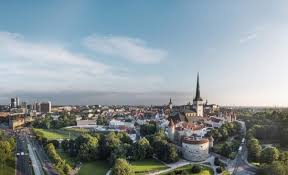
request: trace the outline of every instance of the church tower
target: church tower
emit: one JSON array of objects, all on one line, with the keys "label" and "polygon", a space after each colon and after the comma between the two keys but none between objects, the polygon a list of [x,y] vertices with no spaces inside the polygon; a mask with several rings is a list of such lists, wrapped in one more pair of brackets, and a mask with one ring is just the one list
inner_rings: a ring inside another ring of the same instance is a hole
[{"label": "church tower", "polygon": [[197,114],[197,116],[203,117],[203,100],[200,95],[200,91],[199,78],[199,72],[197,75],[197,82],[196,91],[196,95],[193,101],[193,105],[195,110],[196,110]]},{"label": "church tower", "polygon": [[168,104],[170,109],[172,110],[173,106],[171,98],[170,99],[169,104]]}]

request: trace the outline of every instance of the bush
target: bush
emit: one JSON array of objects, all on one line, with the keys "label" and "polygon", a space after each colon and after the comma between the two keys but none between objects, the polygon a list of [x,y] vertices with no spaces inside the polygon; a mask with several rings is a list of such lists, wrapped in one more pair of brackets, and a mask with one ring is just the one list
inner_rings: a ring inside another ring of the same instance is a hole
[{"label": "bush", "polygon": [[215,157],[214,162],[215,167],[216,166],[220,166],[221,161],[220,161],[218,157]]},{"label": "bush", "polygon": [[195,173],[200,173],[201,171],[201,167],[198,165],[194,165],[191,170],[191,172],[197,174]]},{"label": "bush", "polygon": [[220,174],[223,172],[224,168],[222,167],[217,167],[216,170],[217,173]]}]

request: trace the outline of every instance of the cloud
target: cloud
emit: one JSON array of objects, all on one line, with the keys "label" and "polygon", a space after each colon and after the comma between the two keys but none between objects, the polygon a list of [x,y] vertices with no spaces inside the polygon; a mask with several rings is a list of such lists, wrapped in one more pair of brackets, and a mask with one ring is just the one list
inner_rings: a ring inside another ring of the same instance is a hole
[{"label": "cloud", "polygon": [[164,82],[161,77],[150,75],[141,76],[133,75],[129,72],[118,69],[116,66],[103,64],[95,59],[97,58],[91,58],[82,53],[76,53],[66,48],[60,43],[53,43],[37,42],[30,40],[19,34],[0,31],[0,76],[1,74],[0,85],[1,93],[6,92],[28,91],[31,92],[57,92],[70,90],[82,92],[85,91],[110,91],[112,90],[117,91],[125,89],[131,91],[140,91],[146,89],[154,89]]},{"label": "cloud", "polygon": [[3,56],[7,58],[14,59],[21,61],[31,61],[41,63],[49,63],[66,65],[83,66],[93,67],[96,72],[105,72],[109,67],[101,63],[95,61],[80,54],[73,53],[56,43],[52,44],[39,43],[26,41],[20,34],[5,32],[0,32],[0,52],[2,56],[2,59],[6,59]]},{"label": "cloud", "polygon": [[247,35],[239,40],[240,44],[243,44],[251,40],[256,39],[257,35],[257,33],[251,33]]},{"label": "cloud", "polygon": [[89,36],[84,39],[84,45],[88,48],[96,52],[103,54],[109,55],[126,59],[135,63],[149,64],[158,63],[162,60],[167,56],[167,52],[161,49],[151,48],[147,46],[146,42],[140,39],[120,36],[105,36],[105,37],[97,35],[93,35]]}]

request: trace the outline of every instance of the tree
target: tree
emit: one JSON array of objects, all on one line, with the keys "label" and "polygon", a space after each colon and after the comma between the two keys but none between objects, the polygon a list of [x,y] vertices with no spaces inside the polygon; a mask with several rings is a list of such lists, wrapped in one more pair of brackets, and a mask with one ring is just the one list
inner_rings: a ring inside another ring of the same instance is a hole
[{"label": "tree", "polygon": [[252,161],[258,162],[260,159],[260,157],[262,149],[261,145],[259,143],[258,139],[252,138],[253,139],[249,139],[247,143],[247,148],[249,153],[248,155],[248,159]]},{"label": "tree", "polygon": [[66,139],[62,141],[61,144],[62,149],[66,152],[69,150],[69,140]]},{"label": "tree", "polygon": [[226,156],[224,157],[229,157],[229,155],[232,151],[232,149],[230,145],[231,144],[226,143],[222,146],[221,151],[221,155]]},{"label": "tree", "polygon": [[155,122],[154,123],[150,123],[146,124],[140,126],[140,132],[141,136],[145,137],[146,135],[150,135],[155,134],[157,130],[157,126]]},{"label": "tree", "polygon": [[166,162],[169,163],[177,162],[179,159],[179,157],[176,146],[174,144],[168,143],[166,146],[166,150],[168,155],[167,158]]},{"label": "tree", "polygon": [[135,174],[130,164],[124,159],[117,159],[113,168],[112,169],[112,175],[133,175]]},{"label": "tree", "polygon": [[283,151],[285,152],[281,152],[279,158],[279,160],[286,164],[288,164],[288,151]]},{"label": "tree", "polygon": [[1,165],[4,165],[7,160],[11,157],[12,152],[10,144],[8,141],[0,141],[0,161]]},{"label": "tree", "polygon": [[76,141],[76,150],[78,147],[78,156],[81,160],[85,160],[87,161],[91,160],[95,159],[94,160],[98,158],[99,146],[97,138],[92,136],[88,134],[84,134],[86,135],[82,135],[76,138],[75,143]]},{"label": "tree", "polygon": [[134,155],[134,159],[139,160],[141,160],[152,157],[152,147],[150,145],[149,141],[144,137],[139,140],[139,141],[134,144],[133,149]]},{"label": "tree", "polygon": [[260,162],[262,163],[266,163],[270,164],[274,161],[278,160],[279,158],[279,156],[280,154],[278,149],[274,147],[270,147],[265,149],[261,152]]},{"label": "tree", "polygon": [[257,171],[256,175],[287,175],[288,173],[288,169],[287,165],[286,165],[282,162],[278,161],[274,161],[274,162],[271,163],[273,164],[267,164],[261,165],[260,169]]}]

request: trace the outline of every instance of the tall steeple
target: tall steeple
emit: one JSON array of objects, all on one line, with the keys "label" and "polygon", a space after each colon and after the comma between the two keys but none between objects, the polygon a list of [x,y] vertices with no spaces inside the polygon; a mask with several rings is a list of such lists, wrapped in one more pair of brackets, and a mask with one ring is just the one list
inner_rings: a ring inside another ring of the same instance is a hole
[{"label": "tall steeple", "polygon": [[173,106],[172,101],[172,100],[171,97],[168,105],[171,110]]},{"label": "tall steeple", "polygon": [[197,80],[196,93],[196,97],[195,95],[194,101],[203,101],[200,95],[200,90],[199,77],[199,72],[198,72],[197,76]]}]

